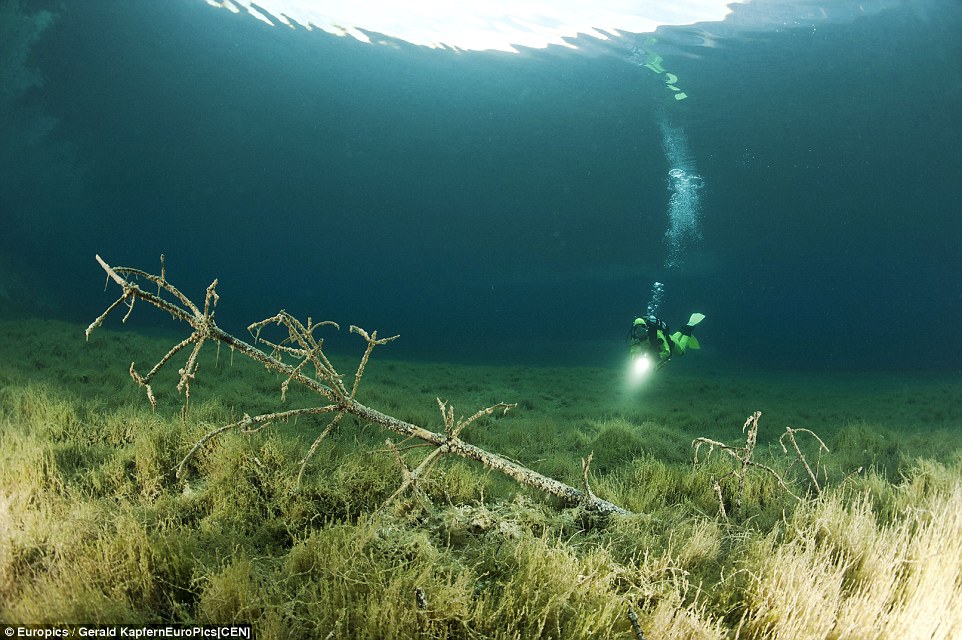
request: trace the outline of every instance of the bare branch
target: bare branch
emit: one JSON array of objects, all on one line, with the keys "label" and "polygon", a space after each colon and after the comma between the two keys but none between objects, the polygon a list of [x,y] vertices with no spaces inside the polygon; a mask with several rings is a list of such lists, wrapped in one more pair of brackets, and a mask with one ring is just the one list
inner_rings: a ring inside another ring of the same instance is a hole
[{"label": "bare branch", "polygon": [[420,462],[417,468],[411,470],[403,459],[398,448],[388,439],[385,443],[393,453],[402,473],[402,483],[399,487],[381,506],[382,510],[410,488],[414,491],[417,497],[425,498],[418,487],[419,480],[425,478],[438,460],[442,452],[442,448],[435,448]]},{"label": "bare branch", "polygon": [[[786,431],[779,439],[784,454],[788,452],[784,442],[785,438],[788,438],[799,460],[804,467],[818,495],[822,490],[817,479],[817,474],[820,464],[822,451],[831,452],[820,437],[810,430],[802,428],[798,429],[794,429],[790,427],[786,427]],[[800,449],[796,441],[794,433],[804,433],[803,432],[811,435],[819,443],[818,456],[814,473],[806,458]]]},{"label": "bare branch", "polygon": [[[358,402],[356,398],[360,383],[374,348],[395,340],[398,336],[383,338],[351,324],[350,331],[365,340],[366,345],[349,392],[341,376],[323,351],[323,341],[313,337],[319,327],[339,325],[329,321],[303,323],[284,311],[248,326],[255,343],[267,344],[273,351],[269,354],[219,328],[214,320],[214,310],[219,299],[216,279],[206,290],[203,311],[167,280],[163,256],[160,276],[125,267],[112,267],[97,255],[97,260],[108,275],[122,290],[121,296],[86,329],[87,336],[102,325],[106,317],[123,303],[131,306],[137,298],[167,312],[193,329],[189,337],[176,345],[144,376],[137,374],[132,363],[129,372],[138,384],[145,387],[152,406],[157,405],[150,384],[154,376],[180,351],[190,344],[194,346],[180,374],[178,389],[184,391],[189,401],[189,386],[197,376],[199,352],[208,340],[223,343],[274,372],[286,377],[280,388],[283,395],[294,382],[325,398],[331,403],[324,406],[265,414],[252,418],[246,415],[242,420],[210,431],[196,443],[177,468],[178,478],[186,462],[210,439],[233,428],[244,428],[249,431],[295,416],[328,413],[336,414],[315,440],[301,464],[298,480],[299,485],[307,463],[321,442],[346,414],[393,431],[407,438],[419,439],[435,448],[405,480],[396,495],[428,473],[442,454],[452,454],[477,461],[524,484],[558,497],[571,504],[584,504],[590,509],[603,514],[626,514],[625,510],[592,494],[585,483],[585,492],[542,475],[514,461],[462,441],[459,436],[462,430],[482,417],[500,410],[504,413],[517,405],[501,403],[480,410],[470,417],[456,422],[453,408],[438,399],[445,426],[443,435],[382,413]],[[275,343],[260,337],[262,329],[273,324],[287,330],[287,336]],[[147,292],[132,281],[132,277],[156,284],[158,293]],[[299,361],[293,366],[282,361],[285,354]],[[305,365],[314,364],[316,376],[308,375]],[[174,302],[165,298],[164,294],[174,297]],[[587,477],[587,461],[583,471]]]},{"label": "bare branch", "polygon": [[738,480],[735,502],[737,508],[741,508],[744,490],[744,481],[749,468],[756,468],[765,471],[773,476],[783,490],[797,500],[802,500],[790,488],[781,475],[771,467],[752,460],[757,441],[758,421],[762,414],[759,410],[747,418],[743,426],[743,433],[747,433],[746,443],[745,447],[732,447],[722,442],[703,437],[696,438],[692,443],[694,450],[694,465],[699,463],[698,455],[701,446],[708,444],[709,450],[704,459],[705,463],[709,460],[712,453],[716,448],[726,453],[739,462],[738,466],[719,478],[712,477],[712,484],[719,501],[719,513],[727,520],[728,514],[725,508],[722,490],[721,481],[730,476],[737,476]]},{"label": "bare branch", "polygon": [[375,346],[383,345],[400,337],[398,334],[391,337],[378,340],[376,331],[369,335],[366,331],[354,325],[350,325],[350,332],[359,334],[367,343],[365,351],[356,370],[354,383],[350,395],[350,399],[354,400],[363,373],[370,356]]}]

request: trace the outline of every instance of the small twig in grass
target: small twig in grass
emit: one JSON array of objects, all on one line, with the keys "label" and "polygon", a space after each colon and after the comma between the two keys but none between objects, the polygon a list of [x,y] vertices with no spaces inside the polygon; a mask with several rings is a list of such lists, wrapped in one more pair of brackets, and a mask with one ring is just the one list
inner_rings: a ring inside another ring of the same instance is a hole
[{"label": "small twig in grass", "polygon": [[345,414],[343,411],[334,416],[326,427],[316,438],[312,444],[308,452],[301,462],[296,482],[296,487],[300,487],[302,478],[307,464],[316,451],[321,442],[325,439]]},{"label": "small twig in grass", "polygon": [[711,481],[719,502],[719,513],[727,522],[728,516],[727,512],[725,508],[722,490],[721,486],[718,479],[714,476],[712,476]]},{"label": "small twig in grass", "polygon": [[596,497],[589,485],[588,477],[590,466],[593,456],[593,451],[591,451],[586,459],[582,458],[581,462],[582,468],[582,477],[583,491],[587,501],[589,501],[596,498]]},{"label": "small twig in grass", "polygon": [[718,497],[720,505],[720,514],[727,519],[728,515],[725,509],[720,482],[730,476],[738,476],[736,502],[736,508],[740,509],[742,505],[744,482],[748,468],[753,467],[766,471],[773,476],[785,492],[800,502],[801,498],[791,491],[784,479],[772,467],[751,460],[757,441],[758,421],[761,415],[761,411],[756,411],[747,418],[742,430],[747,433],[746,445],[742,447],[732,447],[722,442],[703,437],[697,438],[691,443],[695,450],[694,457],[694,464],[699,464],[698,454],[701,446],[708,444],[709,450],[705,457],[705,462],[709,459],[712,453],[716,448],[728,454],[738,462],[738,466],[719,478],[712,478],[713,486]]},{"label": "small twig in grass", "polygon": [[393,453],[402,473],[402,483],[394,493],[380,506],[382,510],[411,487],[416,497],[426,500],[418,485],[419,481],[424,480],[433,468],[442,453],[442,448],[435,448],[412,470],[404,461],[400,453],[391,441],[387,439],[386,444]]},{"label": "small twig in grass", "polygon": [[[822,451],[829,453],[830,451],[821,438],[809,429],[794,429],[790,427],[786,427],[786,431],[779,439],[783,452],[787,454],[788,450],[784,442],[787,436],[798,458],[805,469],[815,489],[816,494],[820,494],[822,490],[817,479],[817,474],[820,467]],[[814,472],[809,465],[806,458],[800,449],[795,438],[795,433],[804,433],[809,434],[819,442],[818,457],[816,464],[816,468]]]},{"label": "small twig in grass", "polygon": [[208,441],[226,431],[243,428],[243,433],[253,433],[273,422],[286,420],[292,417],[303,415],[313,415],[332,412],[336,408],[333,404],[321,407],[317,407],[264,414],[253,417],[245,414],[241,420],[217,428],[210,431],[198,440],[177,467],[175,477],[180,479],[184,466],[195,453]]}]

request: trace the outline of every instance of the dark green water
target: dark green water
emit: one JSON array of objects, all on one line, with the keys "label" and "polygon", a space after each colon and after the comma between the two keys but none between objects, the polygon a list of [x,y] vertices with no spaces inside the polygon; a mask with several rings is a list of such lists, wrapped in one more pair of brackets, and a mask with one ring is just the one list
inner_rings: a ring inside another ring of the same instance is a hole
[{"label": "dark green water", "polygon": [[[692,373],[703,363],[796,370],[959,371],[962,366],[962,120],[962,5],[953,1],[879,3],[861,16],[818,18],[815,4],[739,5],[726,24],[660,29],[655,43],[641,35],[604,42],[583,39],[579,50],[474,53],[369,45],[321,33],[274,27],[191,0],[152,3],[105,0],[80,3],[20,2],[19,17],[50,9],[57,17],[26,49],[4,48],[4,75],[27,68],[39,82],[4,102],[3,164],[0,170],[0,248],[14,268],[36,271],[42,287],[61,297],[60,315],[89,322],[113,299],[92,256],[152,270],[165,253],[168,277],[198,299],[212,278],[220,277],[219,321],[233,330],[282,308],[403,336],[390,350],[399,357],[494,362],[609,365],[623,358],[623,337],[632,318],[645,310],[653,281],[666,283],[661,314],[677,326],[694,310],[709,316],[698,330],[704,349],[679,366]],[[662,124],[681,130],[703,187],[698,190],[700,240],[686,244],[681,266],[665,267],[670,187]],[[689,98],[676,102],[663,79],[629,57],[632,46],[661,57]],[[155,327],[165,318],[146,312],[132,321]],[[6,308],[26,303],[11,293]]]}]

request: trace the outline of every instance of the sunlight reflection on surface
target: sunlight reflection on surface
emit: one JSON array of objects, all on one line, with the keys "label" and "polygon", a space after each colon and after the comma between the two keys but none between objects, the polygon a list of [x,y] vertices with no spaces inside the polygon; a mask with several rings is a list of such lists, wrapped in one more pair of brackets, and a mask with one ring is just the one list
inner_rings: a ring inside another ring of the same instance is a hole
[{"label": "sunlight reflection on surface", "polygon": [[682,25],[722,20],[731,13],[730,0],[674,0],[670,2],[639,2],[635,0],[599,0],[593,3],[576,0],[422,0],[400,3],[395,0],[361,0],[350,2],[339,0],[205,0],[207,4],[237,13],[244,11],[270,25],[282,24],[292,27],[317,28],[336,35],[347,35],[364,42],[372,42],[372,34],[378,34],[433,48],[445,47],[460,50],[494,50],[517,52],[519,48],[544,48],[550,45],[574,47],[570,40],[582,34],[605,39],[618,32],[648,33],[663,25]]}]

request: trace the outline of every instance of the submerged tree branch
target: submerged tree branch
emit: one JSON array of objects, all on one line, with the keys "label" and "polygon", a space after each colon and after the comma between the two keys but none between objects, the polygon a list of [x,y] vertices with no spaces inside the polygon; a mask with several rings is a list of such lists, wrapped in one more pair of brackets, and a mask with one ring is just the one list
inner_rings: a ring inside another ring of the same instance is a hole
[{"label": "submerged tree branch", "polygon": [[[282,396],[293,382],[321,396],[328,402],[322,406],[250,417],[212,430],[197,442],[178,467],[178,477],[188,459],[209,440],[226,431],[245,427],[249,430],[297,415],[328,413],[334,414],[327,426],[317,437],[301,464],[298,483],[308,461],[320,442],[344,415],[351,415],[363,422],[373,423],[409,438],[417,438],[437,448],[428,457],[432,461],[440,455],[451,454],[477,461],[525,485],[602,514],[627,514],[626,510],[594,495],[588,487],[583,491],[542,475],[518,463],[460,440],[461,431],[476,420],[497,411],[506,412],[517,405],[501,403],[482,409],[467,419],[454,420],[454,408],[438,399],[446,432],[442,434],[403,421],[360,403],[355,397],[373,349],[399,337],[382,338],[353,325],[349,329],[365,341],[366,347],[349,387],[324,353],[323,340],[313,335],[319,327],[339,326],[330,321],[302,323],[283,310],[274,316],[248,326],[255,344],[246,342],[221,329],[214,320],[214,310],[219,299],[216,278],[207,289],[202,310],[167,280],[163,256],[160,276],[128,267],[111,267],[98,255],[96,259],[111,280],[121,287],[122,295],[86,328],[87,337],[100,326],[111,312],[123,305],[127,307],[126,321],[136,300],[143,300],[193,328],[190,336],[173,347],[144,375],[139,374],[131,362],[130,375],[139,385],[145,387],[151,406],[157,407],[151,385],[153,378],[178,352],[193,344],[186,366],[179,370],[180,380],[177,387],[189,399],[190,385],[197,373],[199,352],[208,340],[223,343],[274,372],[286,376],[281,388]],[[261,330],[270,325],[276,325],[287,331],[287,337],[277,343],[260,338]],[[397,495],[430,468],[423,464],[413,472],[408,472]],[[142,289],[135,280],[144,280],[157,286],[157,294]],[[272,350],[268,354],[256,347],[259,342]],[[294,366],[283,361],[285,355],[297,361]]]}]

